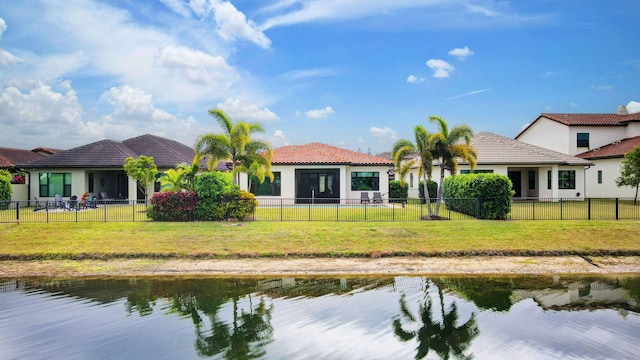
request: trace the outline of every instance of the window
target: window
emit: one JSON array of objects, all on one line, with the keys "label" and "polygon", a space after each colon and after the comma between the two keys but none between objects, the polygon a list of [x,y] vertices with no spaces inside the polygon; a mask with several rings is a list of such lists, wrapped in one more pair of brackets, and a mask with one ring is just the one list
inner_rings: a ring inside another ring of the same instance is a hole
[{"label": "window", "polygon": [[57,193],[65,197],[71,197],[71,173],[39,173],[39,197],[54,197]]},{"label": "window", "polygon": [[536,188],[536,175],[535,171],[531,170],[529,170],[528,173],[528,189],[531,190],[535,190]]},{"label": "window", "polygon": [[264,182],[260,183],[257,177],[253,176],[249,176],[250,188],[251,193],[257,196],[281,196],[281,172],[273,172],[274,177],[273,182],[267,177],[265,177]]},{"label": "window", "polygon": [[559,189],[575,189],[575,171],[573,170],[559,170],[558,175],[558,185]]},{"label": "window", "polygon": [[[472,173],[474,174],[491,173],[495,172],[494,171],[490,169],[477,169]],[[466,169],[459,172],[462,174],[470,174],[470,170]]]},{"label": "window", "polygon": [[414,174],[412,173],[408,174],[410,175],[410,186],[408,187],[413,188],[414,186]]},{"label": "window", "polygon": [[553,171],[549,170],[547,172],[547,187],[548,189],[552,189],[552,172]]},{"label": "window", "polygon": [[602,170],[598,170],[597,175],[597,180],[598,184],[602,184]]},{"label": "window", "polygon": [[379,172],[351,172],[351,191],[360,190],[365,190],[363,191],[372,190],[379,190]]},{"label": "window", "polygon": [[577,147],[584,147],[589,148],[589,133],[577,133]]}]

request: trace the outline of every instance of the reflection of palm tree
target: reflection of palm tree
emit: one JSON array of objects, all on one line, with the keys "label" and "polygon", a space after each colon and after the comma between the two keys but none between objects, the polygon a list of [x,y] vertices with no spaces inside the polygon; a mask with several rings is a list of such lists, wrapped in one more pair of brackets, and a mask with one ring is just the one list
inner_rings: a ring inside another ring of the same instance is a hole
[{"label": "reflection of palm tree", "polygon": [[456,327],[458,320],[458,312],[456,303],[452,304],[447,312],[444,308],[444,297],[442,291],[438,288],[441,310],[442,322],[434,321],[433,316],[431,298],[427,295],[423,304],[420,304],[419,313],[422,326],[418,330],[408,331],[403,328],[402,318],[411,322],[417,321],[407,306],[404,293],[400,300],[401,314],[394,319],[393,326],[395,335],[403,342],[416,338],[418,342],[416,359],[422,359],[428,354],[429,350],[433,350],[443,359],[449,359],[450,355],[458,359],[471,359],[472,355],[465,354],[472,341],[479,333],[474,313],[466,323]]},{"label": "reflection of palm tree", "polygon": [[206,335],[201,328],[201,322],[195,323],[197,339],[195,345],[200,356],[212,356],[224,352],[225,359],[255,359],[263,357],[266,353],[264,347],[272,341],[273,329],[271,322],[271,313],[274,305],[267,307],[263,298],[255,309],[251,305],[251,312],[247,313],[243,309],[238,314],[238,297],[233,297],[233,321],[232,328],[227,324],[219,320],[215,314],[210,315],[211,329]]}]

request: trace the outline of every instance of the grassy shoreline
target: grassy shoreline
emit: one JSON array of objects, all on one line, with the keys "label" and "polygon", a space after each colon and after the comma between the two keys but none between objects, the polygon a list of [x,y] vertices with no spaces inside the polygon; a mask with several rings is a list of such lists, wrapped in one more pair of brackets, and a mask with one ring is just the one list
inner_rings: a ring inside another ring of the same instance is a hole
[{"label": "grassy shoreline", "polygon": [[568,221],[444,221],[393,223],[279,222],[217,223],[198,222],[194,223],[62,223],[40,224],[0,224],[0,260],[123,259],[195,259],[340,257],[439,256],[443,257],[464,256],[549,256],[577,255],[584,256],[640,256],[640,221]]}]

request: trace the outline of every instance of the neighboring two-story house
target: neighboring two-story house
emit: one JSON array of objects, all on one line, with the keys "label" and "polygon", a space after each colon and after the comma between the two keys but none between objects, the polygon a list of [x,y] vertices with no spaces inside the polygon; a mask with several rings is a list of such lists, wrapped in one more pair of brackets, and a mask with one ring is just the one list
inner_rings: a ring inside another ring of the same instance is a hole
[{"label": "neighboring two-story house", "polygon": [[615,180],[620,174],[620,166],[625,153],[640,145],[640,113],[629,114],[624,106],[620,106],[616,113],[606,114],[553,114],[543,113],[515,137],[516,140],[587,160],[594,164],[585,170],[585,197],[634,197],[635,189],[628,187],[617,188]]}]

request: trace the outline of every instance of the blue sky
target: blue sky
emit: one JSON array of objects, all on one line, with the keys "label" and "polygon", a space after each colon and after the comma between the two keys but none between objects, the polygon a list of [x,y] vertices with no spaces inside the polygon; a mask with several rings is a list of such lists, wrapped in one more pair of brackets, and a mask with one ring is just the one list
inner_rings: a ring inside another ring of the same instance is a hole
[{"label": "blue sky", "polygon": [[487,131],[512,138],[541,113],[612,113],[621,104],[640,112],[640,48],[637,43],[640,1],[553,0],[507,1],[479,0],[236,0],[168,0],[146,1],[122,0],[25,0],[0,2],[0,146],[29,149],[42,146],[66,149],[102,139],[122,140],[147,133],[168,137],[192,146],[198,135],[221,131],[206,110],[221,107],[233,120],[260,121],[267,131],[262,137],[276,146],[320,142],[373,154],[386,151],[400,138],[412,139],[415,124],[436,130],[427,120],[430,115],[442,116],[450,125],[467,124],[476,132]]}]

